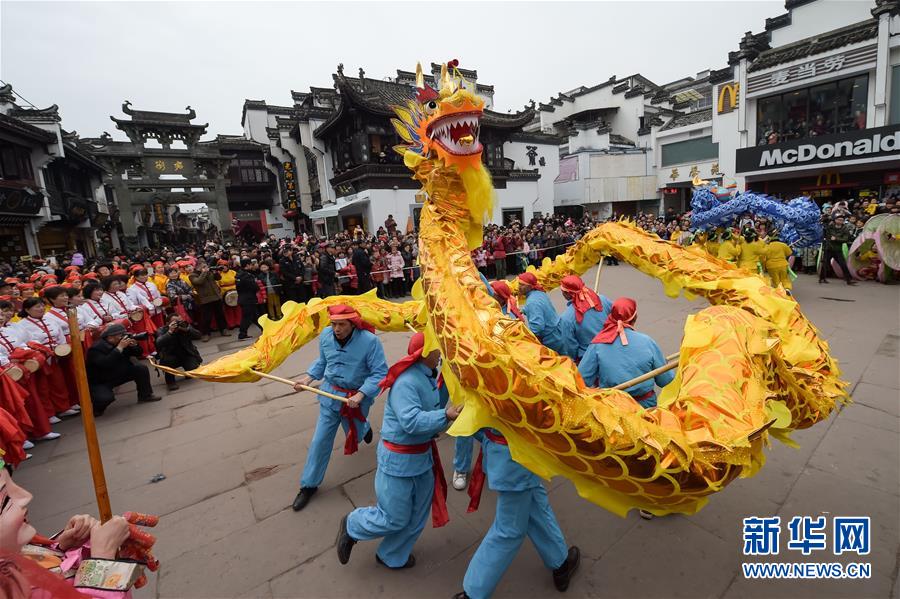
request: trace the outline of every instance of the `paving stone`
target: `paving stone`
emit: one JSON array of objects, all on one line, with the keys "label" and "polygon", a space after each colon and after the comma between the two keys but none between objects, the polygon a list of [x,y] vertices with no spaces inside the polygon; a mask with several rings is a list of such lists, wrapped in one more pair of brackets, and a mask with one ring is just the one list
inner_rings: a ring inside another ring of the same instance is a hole
[{"label": "paving stone", "polygon": [[891,432],[896,433],[900,432],[900,417],[887,414],[882,411],[867,406],[856,401],[855,403],[841,410],[839,418],[854,421]]},{"label": "paving stone", "polygon": [[898,396],[898,389],[900,389],[900,368],[898,368],[898,361],[896,357],[877,355],[872,358],[862,377],[862,381],[883,387],[894,390],[893,397],[896,403]]},{"label": "paving stone", "polygon": [[896,495],[900,494],[900,446],[897,434],[880,428],[876,428],[848,419],[838,419],[829,431],[819,448],[810,460],[809,465],[823,471],[835,474],[849,483],[864,485]]},{"label": "paving stone", "polygon": [[900,393],[897,389],[892,389],[864,382],[860,382],[855,388],[852,395],[854,403],[865,406],[895,417],[900,417]]},{"label": "paving stone", "polygon": [[164,563],[175,563],[178,556],[219,540],[238,530],[244,529],[256,523],[250,503],[250,493],[246,487],[241,487],[215,496],[185,508],[166,515],[154,530],[158,540],[154,548],[154,554]]},{"label": "paving stone", "polygon": [[265,400],[265,396],[260,389],[250,386],[243,388],[235,386],[234,392],[203,401],[196,402],[181,406],[173,410],[172,425],[176,426],[183,423],[220,413],[226,413],[234,411],[242,407]]},{"label": "paving stone", "polygon": [[[325,493],[300,513],[285,510],[251,527],[234,532],[220,540],[201,547],[181,557],[177,570],[165,572],[160,580],[160,597],[236,597],[241,596],[269,580],[332,548],[337,522],[351,507],[348,501],[337,491]],[[210,576],[209,567],[215,565],[215,576]]]}]

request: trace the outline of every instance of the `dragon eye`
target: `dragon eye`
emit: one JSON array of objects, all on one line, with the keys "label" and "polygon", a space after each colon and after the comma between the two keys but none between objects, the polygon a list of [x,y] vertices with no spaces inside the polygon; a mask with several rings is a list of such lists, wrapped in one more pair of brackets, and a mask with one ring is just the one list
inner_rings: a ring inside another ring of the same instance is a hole
[{"label": "dragon eye", "polygon": [[429,115],[430,114],[436,111],[438,106],[437,102],[433,100],[430,100],[425,106],[426,111]]}]

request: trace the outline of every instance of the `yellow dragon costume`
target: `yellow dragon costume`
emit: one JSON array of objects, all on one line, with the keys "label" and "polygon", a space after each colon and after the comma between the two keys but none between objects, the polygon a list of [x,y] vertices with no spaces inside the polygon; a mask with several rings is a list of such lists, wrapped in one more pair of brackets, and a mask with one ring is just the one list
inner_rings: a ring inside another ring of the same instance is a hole
[{"label": "yellow dragon costume", "polygon": [[544,347],[522,322],[505,317],[480,280],[469,250],[481,243],[484,218],[491,213],[493,186],[482,161],[478,135],[484,102],[465,88],[453,62],[443,67],[438,90],[426,86],[419,67],[416,99],[395,110],[394,126],[406,144],[396,147],[427,195],[420,219],[420,260],[422,275],[411,301],[397,305],[370,295],[331,297],[306,304],[286,303],[282,321],[261,320],[264,332],[254,345],[190,372],[190,376],[221,382],[251,382],[259,378],[249,370],[271,371],[299,347],[313,340],[329,322],[327,306],[339,303],[351,305],[381,331],[405,331],[407,322],[426,332],[426,352],[437,346],[443,354],[443,372],[453,399],[467,406],[449,433],[468,436],[484,426],[498,428],[508,440],[514,459],[545,479],[559,474],[571,480],[583,497],[623,516],[632,508],[643,508],[656,514],[693,513],[734,478],[754,475],[764,462],[763,446],[769,435],[789,443],[788,433],[825,419],[845,396],[845,385],[825,343],[793,299],[754,276],[693,247],[680,247],[625,222],[601,224],[553,262],[548,260],[534,273],[545,289],[552,289],[567,273],[584,273],[607,253],[662,281],[667,295],[704,296],[712,305],[687,318],[676,379],[662,391],[657,408],[646,410],[620,390],[586,388],[573,362]]}]

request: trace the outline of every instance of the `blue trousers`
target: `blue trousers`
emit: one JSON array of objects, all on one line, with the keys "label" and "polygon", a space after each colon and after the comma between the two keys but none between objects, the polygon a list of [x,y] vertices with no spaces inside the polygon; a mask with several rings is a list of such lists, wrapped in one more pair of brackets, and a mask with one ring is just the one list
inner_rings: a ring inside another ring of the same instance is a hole
[{"label": "blue trousers", "polygon": [[472,457],[474,441],[474,437],[455,437],[454,469],[456,472],[467,473],[471,470]]},{"label": "blue trousers", "polygon": [[408,477],[401,477],[385,474],[379,469],[375,475],[376,506],[357,508],[348,516],[347,525],[348,533],[356,540],[369,540],[383,538],[376,552],[383,562],[391,567],[401,567],[407,563],[413,547],[429,519],[434,488],[434,476],[431,470],[419,475]]},{"label": "blue trousers", "polygon": [[464,578],[463,587],[470,599],[485,599],[490,597],[519,550],[527,534],[546,567],[552,570],[559,568],[566,560],[568,551],[564,538],[548,500],[547,493],[542,485],[522,491],[498,491],[495,520],[470,562]]},{"label": "blue trousers", "polygon": [[[319,417],[300,480],[300,487],[317,487],[321,485],[331,456],[336,433],[339,425],[347,432],[348,428],[348,420],[341,417],[340,413],[320,404]],[[367,419],[365,424],[355,421],[358,438],[359,443],[370,427]],[[371,403],[367,402],[360,405],[360,409],[367,418]]]}]

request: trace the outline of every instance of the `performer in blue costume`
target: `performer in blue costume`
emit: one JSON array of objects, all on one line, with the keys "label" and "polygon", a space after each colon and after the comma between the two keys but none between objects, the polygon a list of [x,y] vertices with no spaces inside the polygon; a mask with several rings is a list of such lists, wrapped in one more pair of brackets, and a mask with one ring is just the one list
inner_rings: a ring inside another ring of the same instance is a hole
[{"label": "performer in blue costume", "polygon": [[[455,440],[454,463],[454,470],[452,478],[452,485],[455,490],[461,491],[466,488],[468,480],[468,476],[471,466],[474,441],[473,437],[469,436],[458,436]],[[491,297],[495,297],[495,293],[492,285],[502,283],[506,288],[507,296],[511,295],[509,288],[505,280],[490,283],[483,273],[479,273],[480,278],[485,286],[487,292]]]},{"label": "performer in blue costume", "polygon": [[377,506],[356,509],[342,519],[338,535],[337,550],[339,562],[346,565],[355,542],[383,538],[376,552],[377,563],[396,569],[413,567],[415,563],[412,548],[425,526],[430,510],[434,527],[443,526],[449,520],[446,504],[447,489],[434,437],[449,426],[462,410],[462,406],[446,405],[448,398],[446,387],[438,383],[440,352],[436,349],[423,356],[424,335],[416,332],[408,344],[408,355],[392,366],[379,386],[391,389],[386,402],[379,446],[375,482]]},{"label": "performer in blue costume", "polygon": [[[636,302],[632,299],[623,297],[615,301],[603,328],[596,336],[579,364],[579,372],[587,386],[605,388],[613,387],[665,365],[665,359],[661,350],[654,340],[647,335],[634,330],[637,314]],[[653,379],[642,382],[625,390],[643,407],[650,408],[657,406],[657,398],[653,383],[662,388],[674,379],[674,371],[667,371],[658,375]],[[631,329],[626,335],[626,329]]]},{"label": "performer in blue costume", "polygon": [[388,371],[382,345],[371,325],[362,320],[358,312],[346,305],[337,305],[328,308],[332,324],[324,329],[319,339],[320,357],[311,364],[306,375],[296,382],[295,391],[302,391],[301,385],[307,385],[314,380],[325,379],[320,390],[347,397],[349,401],[345,402],[319,396],[319,416],[300,482],[300,489],[292,505],[294,511],[300,511],[306,506],[323,480],[331,455],[337,427],[342,426],[347,436],[343,454],[350,455],[357,451],[360,436],[369,444],[372,439],[372,432],[366,416],[379,391],[378,384]]},{"label": "performer in blue costume", "polygon": [[491,596],[518,552],[526,536],[530,539],[546,567],[552,571],[554,586],[561,592],[566,590],[580,562],[580,549],[574,546],[568,548],[548,499],[547,493],[540,478],[512,460],[506,439],[495,429],[483,429],[477,433],[482,442],[481,452],[475,466],[469,490],[471,499],[468,512],[477,511],[486,474],[488,486],[498,493],[494,522],[469,563],[463,582],[463,592],[456,595],[454,599],[485,599]]},{"label": "performer in blue costume", "polygon": [[565,349],[559,326],[559,318],[549,297],[540,286],[535,275],[531,271],[518,275],[519,287],[520,291],[526,298],[526,302],[522,310],[529,328],[538,338],[542,344],[559,353],[564,353]]},{"label": "performer in blue costume", "polygon": [[585,286],[581,278],[576,275],[569,275],[562,279],[560,288],[568,304],[560,319],[560,330],[566,348],[564,353],[577,362],[581,359],[593,339],[602,328],[608,316],[612,303],[606,296],[598,294]]}]

